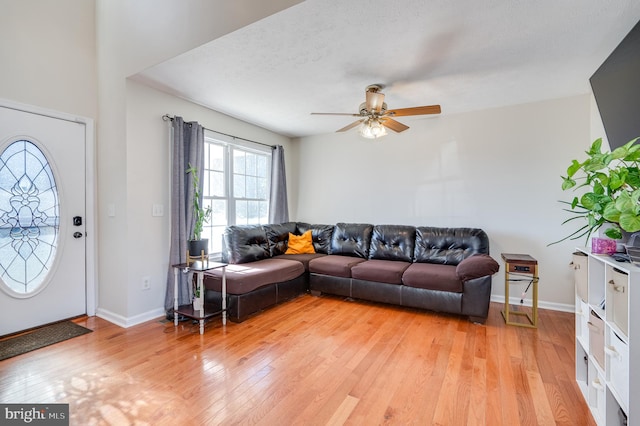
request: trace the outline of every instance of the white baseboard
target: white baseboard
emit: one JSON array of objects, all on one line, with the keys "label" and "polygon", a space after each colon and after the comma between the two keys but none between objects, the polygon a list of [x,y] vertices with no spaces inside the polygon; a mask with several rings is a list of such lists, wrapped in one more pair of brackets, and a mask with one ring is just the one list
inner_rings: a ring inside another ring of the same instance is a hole
[{"label": "white baseboard", "polygon": [[[126,328],[133,326],[155,319],[166,316],[166,312],[162,308],[158,308],[132,317],[126,317],[101,308],[96,309],[96,316],[97,316],[121,327]],[[575,313],[575,306],[570,304],[564,304],[552,302],[538,301],[538,308],[571,313]],[[492,295],[490,300],[497,303],[504,304],[505,299],[503,295]],[[510,297],[511,304],[516,305],[520,305],[520,299],[516,297]],[[530,298],[524,300],[523,306],[531,307],[532,303]]]},{"label": "white baseboard", "polygon": [[[542,309],[546,309],[565,312],[571,313],[575,313],[575,306],[572,304],[564,304],[552,302],[547,302],[538,300],[538,308]],[[505,297],[502,295],[492,295],[490,301],[503,304],[505,303]],[[510,297],[510,303],[514,305],[520,305],[520,299],[516,297]],[[524,299],[524,303],[521,305],[530,307],[532,306],[532,302],[530,298]]]},{"label": "white baseboard", "polygon": [[126,328],[133,326],[152,320],[157,319],[166,315],[164,309],[160,308],[156,309],[131,317],[126,317],[101,308],[96,309],[96,316],[106,320],[121,327]]}]

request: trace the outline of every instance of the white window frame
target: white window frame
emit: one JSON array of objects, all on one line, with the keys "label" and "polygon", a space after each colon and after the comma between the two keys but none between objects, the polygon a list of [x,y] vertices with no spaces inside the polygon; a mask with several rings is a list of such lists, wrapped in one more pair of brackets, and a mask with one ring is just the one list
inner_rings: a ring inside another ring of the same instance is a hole
[{"label": "white window frame", "polygon": [[[266,203],[266,212],[264,216],[258,217],[258,221],[252,221],[239,224],[267,224],[269,214],[268,210],[269,204],[272,157],[271,147],[235,138],[209,130],[205,130],[205,146],[203,202],[203,206],[210,206],[215,200],[224,200],[226,204],[226,223],[214,223],[213,216],[209,223],[205,224],[203,231],[203,238],[209,238],[209,253],[214,256],[220,255],[221,239],[221,234],[214,232],[214,228],[223,228],[232,225],[237,225],[236,220],[237,213],[236,206],[237,201],[254,201]],[[234,197],[234,176],[239,174],[234,172],[233,150],[238,150],[266,157],[267,161],[265,198]],[[224,196],[214,195],[210,193],[211,186],[207,180],[213,171],[209,161],[210,151],[208,147],[212,145],[223,147],[224,157],[223,163],[224,173]],[[220,234],[220,241],[214,241]]]}]

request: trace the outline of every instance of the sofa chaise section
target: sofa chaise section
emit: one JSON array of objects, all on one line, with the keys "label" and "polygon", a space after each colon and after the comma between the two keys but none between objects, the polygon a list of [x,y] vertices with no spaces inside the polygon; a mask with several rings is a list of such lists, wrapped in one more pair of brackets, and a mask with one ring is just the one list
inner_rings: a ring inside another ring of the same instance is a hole
[{"label": "sofa chaise section", "polygon": [[[306,291],[307,285],[303,263],[297,261],[281,259],[263,259],[254,262],[239,264],[229,264],[226,269],[226,276],[228,300],[228,316],[232,321],[241,322],[251,314],[290,299]],[[205,286],[207,290],[207,297],[209,301],[221,292],[221,278],[222,272],[218,270],[213,270],[205,274]]]},{"label": "sofa chaise section", "polygon": [[[222,260],[229,264],[226,269],[228,319],[237,322],[242,322],[251,315],[282,302],[287,301],[308,291],[308,276],[306,269],[310,260],[320,256],[326,256],[321,252],[328,243],[326,231],[331,228],[324,225],[314,225],[291,223],[268,225],[231,226],[225,230]],[[314,247],[320,252],[313,254],[286,255],[288,232],[299,234],[312,229]],[[205,298],[209,303],[219,303],[221,296],[221,270],[213,270],[205,273],[204,282],[206,291]]]}]

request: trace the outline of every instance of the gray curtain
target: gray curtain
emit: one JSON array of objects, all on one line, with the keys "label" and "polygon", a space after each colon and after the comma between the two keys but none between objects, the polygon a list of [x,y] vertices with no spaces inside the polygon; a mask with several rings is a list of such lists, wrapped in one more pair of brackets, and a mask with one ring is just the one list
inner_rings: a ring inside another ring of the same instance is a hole
[{"label": "gray curtain", "polygon": [[289,221],[286,180],[285,167],[284,150],[282,146],[278,145],[272,148],[271,186],[270,193],[269,218],[269,223],[284,223]]},{"label": "gray curtain", "polygon": [[[194,193],[191,175],[186,173],[190,163],[197,168],[200,182],[203,183],[204,149],[204,128],[196,122],[185,123],[182,118],[176,116],[172,121],[172,167],[171,190],[171,239],[169,267],[165,297],[165,310],[172,311],[174,300],[174,269],[170,265],[185,263],[188,246],[188,241],[194,228],[194,218],[192,201]],[[180,305],[189,304],[192,298],[191,274],[179,273],[180,279],[178,287],[178,300]]]}]

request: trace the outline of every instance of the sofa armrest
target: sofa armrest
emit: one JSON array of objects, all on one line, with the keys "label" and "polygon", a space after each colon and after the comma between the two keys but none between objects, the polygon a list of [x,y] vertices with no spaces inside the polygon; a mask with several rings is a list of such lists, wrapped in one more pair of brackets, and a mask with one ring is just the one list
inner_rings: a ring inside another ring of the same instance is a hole
[{"label": "sofa armrest", "polygon": [[491,276],[489,275],[483,277],[472,279],[463,283],[462,305],[461,314],[468,316],[470,321],[478,323],[484,323],[488,316],[491,296],[492,280]]},{"label": "sofa armrest", "polygon": [[499,264],[492,258],[488,255],[484,254],[476,254],[466,258],[459,263],[456,268],[456,274],[461,281],[467,281],[478,278],[495,274],[499,269]]}]

